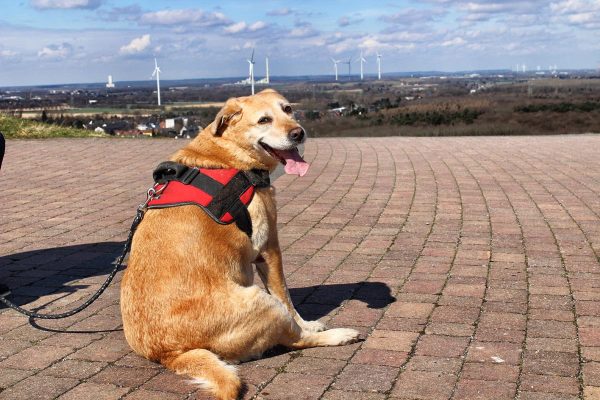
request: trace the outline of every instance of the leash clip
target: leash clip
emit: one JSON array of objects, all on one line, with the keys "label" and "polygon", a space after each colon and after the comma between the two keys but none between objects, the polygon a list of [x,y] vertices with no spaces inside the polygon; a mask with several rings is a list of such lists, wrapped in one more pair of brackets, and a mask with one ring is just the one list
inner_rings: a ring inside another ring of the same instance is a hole
[{"label": "leash clip", "polygon": [[168,182],[163,184],[157,183],[156,183],[151,187],[147,190],[147,198],[144,203],[141,203],[138,207],[138,211],[142,211],[147,208],[148,204],[154,199],[158,198],[162,192],[167,188]]}]

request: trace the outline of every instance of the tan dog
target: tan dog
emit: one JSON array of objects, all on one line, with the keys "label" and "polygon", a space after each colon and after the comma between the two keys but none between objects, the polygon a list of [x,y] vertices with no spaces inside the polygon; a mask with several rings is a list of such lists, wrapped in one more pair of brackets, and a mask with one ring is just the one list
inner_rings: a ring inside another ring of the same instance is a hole
[{"label": "tan dog", "polygon": [[[199,207],[191,205],[153,210],[148,210],[134,237],[129,263],[121,284],[121,308],[126,339],[138,354],[162,364],[180,374],[188,374],[219,399],[236,399],[242,384],[234,367],[229,364],[258,357],[266,350],[278,344],[297,349],[318,346],[333,346],[356,342],[360,333],[351,329],[325,329],[324,325],[317,321],[305,322],[295,310],[286,287],[276,227],[276,208],[273,187],[258,190],[248,207],[252,222],[253,233],[251,239],[234,224],[218,225]],[[200,167],[273,170],[279,162],[285,163],[286,172],[303,175],[309,167],[299,155],[295,147],[306,139],[303,129],[293,118],[291,108],[287,100],[273,90],[265,90],[254,96],[229,99],[214,121],[188,145],[170,159],[189,166]],[[266,262],[256,263],[256,268],[268,292],[253,284],[253,263],[261,255]]]}]

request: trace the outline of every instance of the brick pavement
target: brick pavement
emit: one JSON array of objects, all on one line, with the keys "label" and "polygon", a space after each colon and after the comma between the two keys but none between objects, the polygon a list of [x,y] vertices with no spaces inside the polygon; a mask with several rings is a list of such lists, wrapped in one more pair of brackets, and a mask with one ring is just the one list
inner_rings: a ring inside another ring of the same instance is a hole
[{"label": "brick pavement", "polygon": [[[364,333],[365,341],[349,346],[289,352],[276,349],[261,360],[240,365],[247,387],[245,398],[276,399],[504,399],[543,400],[600,399],[600,157],[600,136],[580,135],[545,137],[325,139],[308,141],[305,153],[314,166],[305,178],[280,177],[276,182],[280,215],[280,234],[289,285],[297,308],[308,318],[320,318],[330,326],[354,327]],[[119,252],[137,203],[142,200],[153,166],[184,143],[162,140],[60,139],[39,141],[9,141],[1,182],[0,280],[12,286],[14,301],[48,312],[71,307],[95,290]],[[118,306],[118,285],[114,285],[86,311],[66,320],[36,322],[37,329],[12,311],[0,309],[0,399],[205,399],[184,379],[132,354],[123,338]]]}]

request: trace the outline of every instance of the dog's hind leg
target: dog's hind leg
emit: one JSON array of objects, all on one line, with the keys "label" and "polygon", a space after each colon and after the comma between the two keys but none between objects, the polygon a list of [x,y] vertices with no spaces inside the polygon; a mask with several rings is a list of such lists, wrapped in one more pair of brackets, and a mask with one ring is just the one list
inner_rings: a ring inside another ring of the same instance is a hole
[{"label": "dog's hind leg", "polygon": [[246,360],[255,358],[268,349],[278,344],[297,349],[320,346],[334,346],[348,344],[358,340],[359,332],[352,329],[332,329],[320,332],[314,332],[304,329],[295,320],[284,304],[276,298],[254,286],[249,288],[241,288],[229,291],[229,297],[224,301],[232,301],[233,305],[225,307],[236,311],[224,314],[219,325],[232,327],[210,341],[211,350],[228,360]]},{"label": "dog's hind leg", "polygon": [[218,358],[214,353],[204,349],[194,349],[188,351],[170,355],[160,360],[163,365],[179,374],[189,375],[193,378],[192,383],[198,384],[202,388],[208,391],[219,400],[233,400],[237,398],[241,387],[241,381],[237,374],[235,367],[226,363]]},{"label": "dog's hind leg", "polygon": [[262,255],[265,261],[255,262],[256,269],[260,277],[269,293],[274,296],[284,304],[294,319],[300,326],[304,330],[315,332],[322,331],[326,329],[325,325],[319,321],[307,321],[302,318],[296,310],[291,300],[283,272],[282,259],[281,253],[278,246],[273,246],[263,251]]}]

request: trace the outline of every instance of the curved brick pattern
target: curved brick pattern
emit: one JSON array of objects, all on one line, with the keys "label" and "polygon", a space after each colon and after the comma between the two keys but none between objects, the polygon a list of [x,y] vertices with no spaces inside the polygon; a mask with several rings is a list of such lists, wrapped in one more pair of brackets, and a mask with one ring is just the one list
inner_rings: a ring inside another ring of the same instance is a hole
[{"label": "curved brick pattern", "polygon": [[[281,239],[291,295],[304,317],[322,320],[332,327],[354,327],[362,332],[366,340],[349,346],[289,352],[278,348],[260,360],[242,364],[239,371],[247,384],[244,399],[469,399],[600,399],[600,168],[600,138],[592,135],[545,137],[314,139],[306,145],[306,158],[313,163],[309,174],[301,179],[284,175],[276,181]],[[4,169],[0,172],[2,215],[0,234],[0,279],[13,289],[13,299],[28,307],[50,312],[72,307],[95,290],[121,250],[136,205],[143,200],[152,168],[183,143],[169,140],[60,139],[43,141],[9,141]],[[182,378],[132,354],[123,338],[118,305],[118,285],[113,285],[97,302],[81,314],[65,320],[39,322],[39,330],[11,311],[0,309],[0,399],[201,399],[208,398]]]}]

